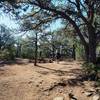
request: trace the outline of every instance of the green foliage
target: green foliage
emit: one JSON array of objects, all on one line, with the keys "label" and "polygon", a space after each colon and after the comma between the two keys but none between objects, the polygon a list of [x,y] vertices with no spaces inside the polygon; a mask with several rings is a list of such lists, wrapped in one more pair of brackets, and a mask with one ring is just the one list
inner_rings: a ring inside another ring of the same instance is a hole
[{"label": "green foliage", "polygon": [[11,46],[8,50],[9,53],[8,60],[12,60],[15,59],[16,55],[16,50],[14,46]]},{"label": "green foliage", "polygon": [[74,42],[76,49],[76,58],[81,60],[85,58],[84,55],[85,57],[85,53],[84,48],[80,40],[75,38],[74,41]]},{"label": "green foliage", "polygon": [[3,60],[8,58],[9,56],[9,52],[6,50],[2,50],[4,51],[0,51],[0,59]]},{"label": "green foliage", "polygon": [[89,73],[89,72],[94,71],[95,71],[96,65],[95,65],[92,63],[85,62],[82,66],[83,70]]},{"label": "green foliage", "polygon": [[3,49],[5,50],[0,50],[0,60],[13,60],[15,57],[15,50],[13,49],[7,50],[9,49]]},{"label": "green foliage", "polygon": [[98,79],[96,83],[96,86],[99,87],[100,87],[100,79]]},{"label": "green foliage", "polygon": [[99,81],[100,77],[100,65],[92,64],[94,63],[89,63],[85,62],[82,66],[83,70],[85,73],[84,73],[87,77],[87,79],[96,81],[96,84],[100,85],[100,79]]},{"label": "green foliage", "polygon": [[91,63],[85,62],[82,66],[83,70],[85,73],[87,75],[91,77],[94,75],[96,79],[99,79],[100,77],[100,65],[98,65]]},{"label": "green foliage", "polygon": [[7,60],[14,59],[15,55],[15,48],[14,44],[15,42],[14,38],[11,33],[10,29],[3,25],[0,25],[0,32],[1,30],[0,35],[0,60]]}]

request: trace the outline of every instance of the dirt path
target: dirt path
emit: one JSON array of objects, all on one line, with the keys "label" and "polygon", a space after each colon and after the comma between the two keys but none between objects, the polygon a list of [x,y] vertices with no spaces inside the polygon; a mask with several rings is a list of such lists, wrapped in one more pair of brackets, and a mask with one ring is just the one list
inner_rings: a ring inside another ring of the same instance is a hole
[{"label": "dirt path", "polygon": [[15,64],[5,65],[0,67],[0,100],[53,100],[54,97],[59,96],[63,96],[64,98],[64,100],[70,100],[68,96],[69,92],[71,91],[78,99],[79,100],[91,100],[91,98],[86,96],[83,94],[82,93],[86,87],[87,87],[90,85],[86,83],[88,82],[82,82],[79,80],[77,80],[78,75],[81,73],[80,64],[81,63],[77,62],[73,61],[75,62],[61,62],[60,64],[54,63],[40,64],[36,67],[31,63]]}]

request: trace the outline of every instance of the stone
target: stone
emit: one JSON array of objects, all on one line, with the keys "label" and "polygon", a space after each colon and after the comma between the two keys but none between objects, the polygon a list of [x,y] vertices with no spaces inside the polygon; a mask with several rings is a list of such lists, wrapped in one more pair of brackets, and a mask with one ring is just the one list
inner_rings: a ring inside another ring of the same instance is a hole
[{"label": "stone", "polygon": [[85,92],[84,94],[88,97],[93,95],[93,92]]},{"label": "stone", "polygon": [[96,88],[96,92],[99,92],[100,94],[100,88]]},{"label": "stone", "polygon": [[100,95],[98,94],[96,94],[94,95],[92,100],[100,100]]},{"label": "stone", "polygon": [[43,80],[42,80],[38,83],[41,84],[43,83]]},{"label": "stone", "polygon": [[64,100],[64,97],[60,96],[58,97],[56,97],[52,100]]},{"label": "stone", "polygon": [[77,100],[77,98],[71,93],[67,94],[69,95],[70,100]]},{"label": "stone", "polygon": [[81,91],[81,93],[86,93],[83,91]]},{"label": "stone", "polygon": [[95,92],[95,89],[91,88],[87,91],[91,92]]},{"label": "stone", "polygon": [[33,82],[34,81],[29,81],[28,84],[32,84]]},{"label": "stone", "polygon": [[38,83],[36,86],[37,87],[39,87]]},{"label": "stone", "polygon": [[48,96],[51,94],[48,92],[43,92],[43,95]]},{"label": "stone", "polygon": [[72,98],[69,100],[78,100],[76,98]]}]

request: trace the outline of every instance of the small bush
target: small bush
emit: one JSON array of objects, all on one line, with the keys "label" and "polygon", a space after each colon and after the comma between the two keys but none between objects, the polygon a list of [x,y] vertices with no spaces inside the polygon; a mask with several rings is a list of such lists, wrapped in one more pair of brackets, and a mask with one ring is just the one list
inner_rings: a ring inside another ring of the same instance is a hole
[{"label": "small bush", "polygon": [[99,79],[100,75],[99,76],[100,72],[100,68],[99,65],[93,64],[94,63],[89,63],[85,62],[82,66],[83,70],[87,76],[88,76],[93,79]]},{"label": "small bush", "polygon": [[2,51],[0,51],[0,60],[13,60],[15,58],[15,54],[14,51],[10,51],[6,49]]},{"label": "small bush", "polygon": [[100,79],[98,79],[97,83],[96,81],[96,86],[99,87],[100,87]]},{"label": "small bush", "polygon": [[3,60],[8,59],[9,58],[9,54],[8,50],[4,49],[6,50],[0,51],[0,59]]},{"label": "small bush", "polygon": [[89,63],[85,62],[82,66],[83,69],[87,74],[91,72],[92,70],[93,72],[96,66],[92,63]]}]

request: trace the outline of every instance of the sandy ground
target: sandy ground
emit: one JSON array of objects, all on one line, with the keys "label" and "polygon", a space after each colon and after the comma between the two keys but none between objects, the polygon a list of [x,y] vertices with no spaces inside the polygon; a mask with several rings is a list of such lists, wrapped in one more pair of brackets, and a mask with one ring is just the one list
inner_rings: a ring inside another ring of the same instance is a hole
[{"label": "sandy ground", "polygon": [[26,61],[22,62],[24,63],[10,64],[8,64],[0,65],[0,100],[52,100],[57,96],[63,96],[64,98],[64,100],[70,100],[68,95],[71,91],[77,98],[79,100],[91,100],[91,98],[86,96],[83,92],[87,87],[91,88],[89,82],[85,81],[82,82],[78,80],[78,76],[81,72],[81,70],[80,63],[76,61],[71,62],[73,61],[60,62],[58,65],[56,62],[52,63],[38,64],[38,66],[34,66],[34,64],[33,63],[29,63]]}]

